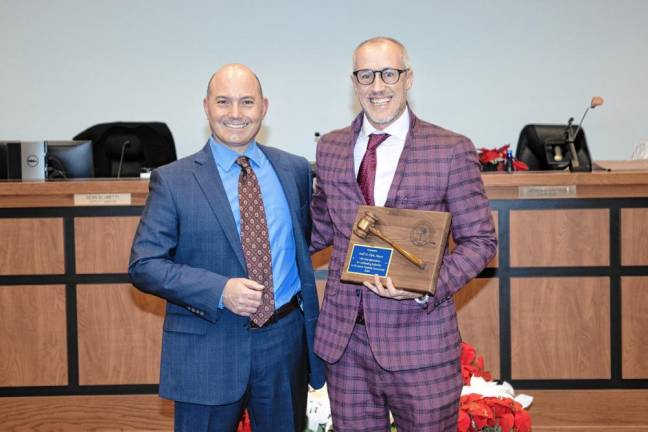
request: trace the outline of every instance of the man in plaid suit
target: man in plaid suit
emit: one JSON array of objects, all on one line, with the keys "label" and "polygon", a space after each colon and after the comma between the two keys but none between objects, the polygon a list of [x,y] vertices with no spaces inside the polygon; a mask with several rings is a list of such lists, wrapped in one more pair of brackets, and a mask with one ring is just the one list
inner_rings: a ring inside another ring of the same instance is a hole
[{"label": "man in plaid suit", "polygon": [[[311,250],[319,250],[334,245],[323,304],[316,332],[315,351],[326,362],[327,378],[335,431],[388,431],[388,411],[393,414],[399,431],[455,431],[462,380],[460,369],[460,341],[453,295],[480,272],[496,252],[496,236],[474,146],[466,137],[418,119],[407,106],[407,93],[413,82],[413,74],[405,47],[393,38],[377,37],[361,43],[354,52],[352,80],[356,94],[363,109],[350,126],[322,136],[317,147],[317,188],[311,207],[314,223]],[[446,211],[452,214],[451,232],[457,248],[445,252],[435,295],[423,296],[395,288],[390,279],[357,285],[340,282],[340,275],[358,206],[363,204],[400,208]]]}]

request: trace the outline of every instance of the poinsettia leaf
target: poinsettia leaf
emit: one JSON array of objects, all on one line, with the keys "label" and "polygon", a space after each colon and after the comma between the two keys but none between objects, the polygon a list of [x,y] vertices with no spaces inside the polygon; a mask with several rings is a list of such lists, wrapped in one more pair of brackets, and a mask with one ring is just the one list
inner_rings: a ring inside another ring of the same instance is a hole
[{"label": "poinsettia leaf", "polygon": [[509,413],[502,415],[500,419],[499,424],[502,430],[502,432],[510,432],[514,426],[514,418],[513,414]]},{"label": "poinsettia leaf", "polygon": [[466,412],[462,411],[459,412],[458,423],[458,432],[468,432],[470,428],[471,424],[471,421],[469,416]]},{"label": "poinsettia leaf", "polygon": [[514,425],[517,432],[529,432],[531,429],[531,420],[530,416],[528,412],[523,410],[515,413],[514,418]]}]

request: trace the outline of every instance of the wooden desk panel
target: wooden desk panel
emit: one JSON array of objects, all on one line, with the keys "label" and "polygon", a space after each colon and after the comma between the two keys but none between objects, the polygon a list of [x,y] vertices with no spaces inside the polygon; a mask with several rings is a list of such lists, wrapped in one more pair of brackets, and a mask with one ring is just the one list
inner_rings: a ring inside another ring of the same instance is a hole
[{"label": "wooden desk panel", "polygon": [[139,221],[140,217],[76,217],[74,221],[75,229],[75,246],[76,272],[81,274],[104,273],[127,273],[131,246]]},{"label": "wooden desk panel", "polygon": [[1,241],[0,254],[0,275],[28,275],[63,274],[65,270],[64,265],[63,232],[63,222],[61,218],[18,218],[16,219],[0,219],[0,237]]},{"label": "wooden desk panel", "polygon": [[458,316],[458,321],[462,339],[475,347],[478,353],[484,357],[486,370],[490,372],[494,378],[500,378],[500,335],[499,322],[500,318],[499,289],[499,283],[498,279],[477,278],[472,281],[455,295],[455,299]]},{"label": "wooden desk panel", "polygon": [[2,347],[0,351],[0,386],[41,386],[66,385],[68,381],[67,347],[65,305],[65,286],[28,285],[26,286],[0,286],[0,339]]},{"label": "wooden desk panel", "polygon": [[648,208],[625,208],[621,210],[621,259],[622,265],[631,266],[648,265]]},{"label": "wooden desk panel", "polygon": [[165,301],[137,290],[130,284],[99,284],[95,285],[78,285],[77,290],[77,301],[79,352],[79,383],[83,385],[104,384],[155,384],[159,381],[160,352]]},{"label": "wooden desk panel", "polygon": [[622,320],[621,324],[622,332],[622,370],[624,379],[648,379],[648,356],[646,352],[648,345],[648,276],[641,277],[621,277]]},{"label": "wooden desk panel", "polygon": [[510,261],[512,267],[567,267],[590,266],[609,266],[610,261],[609,250],[609,209],[588,209],[576,210],[562,209],[560,210],[515,210],[510,212]]},{"label": "wooden desk panel", "polygon": [[561,278],[511,278],[511,360],[512,378],[517,379],[607,379],[611,378],[610,367],[610,317],[609,278],[579,277]]}]

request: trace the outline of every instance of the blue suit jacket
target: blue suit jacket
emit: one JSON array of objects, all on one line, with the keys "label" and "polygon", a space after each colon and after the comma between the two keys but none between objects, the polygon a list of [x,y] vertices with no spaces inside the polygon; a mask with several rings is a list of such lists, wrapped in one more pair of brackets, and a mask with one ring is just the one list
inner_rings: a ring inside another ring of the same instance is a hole
[{"label": "blue suit jacket", "polygon": [[[160,396],[173,400],[210,405],[231,403],[241,398],[249,378],[251,358],[249,319],[217,307],[228,278],[247,276],[244,257],[231,209],[209,146],[207,144],[200,152],[152,171],[148,199],[132,247],[129,269],[131,280],[136,287],[167,300],[162,347]],[[296,249],[297,262],[301,283],[309,362],[309,383],[317,389],[324,384],[323,365],[313,353],[314,330],[319,310],[314,277],[307,243],[310,233],[309,207],[312,189],[310,168],[306,159],[272,148],[258,145],[273,166],[283,187],[291,213]]]}]

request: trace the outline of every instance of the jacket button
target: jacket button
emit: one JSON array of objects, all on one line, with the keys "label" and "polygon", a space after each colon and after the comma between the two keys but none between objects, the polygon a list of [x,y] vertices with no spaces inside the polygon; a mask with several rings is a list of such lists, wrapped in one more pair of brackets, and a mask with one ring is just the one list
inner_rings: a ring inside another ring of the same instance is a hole
[{"label": "jacket button", "polygon": [[361,289],[359,288],[357,288],[355,292],[358,297],[361,295]]}]

